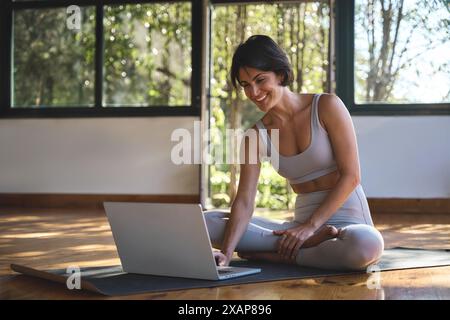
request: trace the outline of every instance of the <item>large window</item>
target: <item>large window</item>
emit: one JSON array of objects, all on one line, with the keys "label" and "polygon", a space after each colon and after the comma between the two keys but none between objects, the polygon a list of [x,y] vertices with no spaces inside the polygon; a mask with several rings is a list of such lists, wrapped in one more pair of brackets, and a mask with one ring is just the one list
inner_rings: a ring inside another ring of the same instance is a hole
[{"label": "large window", "polygon": [[2,97],[1,112],[3,116],[54,116],[167,115],[199,115],[200,99],[201,31],[201,1],[155,1],[135,2],[103,1],[99,4],[93,1],[40,0],[36,1],[2,1],[1,37],[2,45]]},{"label": "large window", "polygon": [[449,58],[450,46],[450,12],[447,1],[397,0],[355,0],[337,2],[337,64],[337,93],[344,98],[347,105],[352,113],[365,114],[429,114],[450,113],[450,62]]}]

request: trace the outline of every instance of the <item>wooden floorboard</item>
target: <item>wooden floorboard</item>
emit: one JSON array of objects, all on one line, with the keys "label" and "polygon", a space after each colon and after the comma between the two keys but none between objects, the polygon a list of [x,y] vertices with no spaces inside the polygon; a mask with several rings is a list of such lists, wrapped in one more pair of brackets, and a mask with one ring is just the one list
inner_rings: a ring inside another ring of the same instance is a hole
[{"label": "wooden floorboard", "polygon": [[[34,268],[47,269],[66,268],[70,265],[77,265],[81,267],[114,265],[120,263],[109,226],[104,213],[100,210],[64,209],[17,209],[0,208],[0,299],[227,299],[231,300],[238,299],[369,299],[450,299],[450,267],[426,268],[381,272],[381,289],[368,289],[367,282],[369,278],[368,274],[314,278],[240,285],[214,288],[186,290],[119,297],[105,297],[83,291],[69,291],[64,286],[13,273],[9,267],[10,263],[23,264]],[[428,214],[424,213],[404,214],[385,213],[376,215],[373,220],[385,238],[386,247],[404,246],[434,249],[450,249],[450,214]],[[290,215],[285,212],[262,212],[258,215],[286,218]]]}]

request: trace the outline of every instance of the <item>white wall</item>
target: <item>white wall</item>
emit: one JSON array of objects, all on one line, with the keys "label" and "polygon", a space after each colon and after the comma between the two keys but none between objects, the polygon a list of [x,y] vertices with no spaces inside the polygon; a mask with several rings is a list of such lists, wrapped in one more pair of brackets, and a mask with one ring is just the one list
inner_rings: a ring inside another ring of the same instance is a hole
[{"label": "white wall", "polygon": [[[186,128],[192,132],[194,117],[166,118],[104,118],[82,119],[0,119],[0,193],[44,193],[119,194],[199,194],[199,165],[174,166],[170,160],[171,149],[177,143],[169,141],[173,129]],[[450,198],[450,116],[418,116],[402,117],[354,116],[353,120],[357,134],[361,165],[362,183],[368,197],[397,198]]]},{"label": "white wall", "polygon": [[192,132],[194,117],[160,117],[155,118],[104,118],[50,119],[4,119],[0,121],[0,193],[56,193],[107,194],[199,194],[199,166],[191,165],[177,166],[171,163],[170,154],[175,142],[171,142],[170,137],[173,130],[177,128],[186,128]]},{"label": "white wall", "polygon": [[368,197],[383,198],[450,198],[450,116],[404,116],[400,117],[354,116],[353,120],[358,141],[362,180],[362,184]]}]

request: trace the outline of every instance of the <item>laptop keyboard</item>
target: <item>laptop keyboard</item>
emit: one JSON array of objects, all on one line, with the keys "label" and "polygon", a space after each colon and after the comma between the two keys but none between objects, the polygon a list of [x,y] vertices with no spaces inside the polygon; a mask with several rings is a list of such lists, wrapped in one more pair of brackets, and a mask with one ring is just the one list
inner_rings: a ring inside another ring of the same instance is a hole
[{"label": "laptop keyboard", "polygon": [[220,274],[231,273],[234,271],[230,270],[218,269],[218,273]]},{"label": "laptop keyboard", "polygon": [[227,266],[223,267],[225,266],[219,266],[221,267],[217,267],[217,270],[219,274],[231,273],[235,271],[232,267]]}]

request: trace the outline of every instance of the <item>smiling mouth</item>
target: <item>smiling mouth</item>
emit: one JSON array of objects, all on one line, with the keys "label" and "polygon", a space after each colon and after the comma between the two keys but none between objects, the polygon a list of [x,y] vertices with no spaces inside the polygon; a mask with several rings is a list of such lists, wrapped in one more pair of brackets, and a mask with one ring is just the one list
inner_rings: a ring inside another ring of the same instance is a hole
[{"label": "smiling mouth", "polygon": [[267,93],[266,95],[262,97],[259,99],[255,99],[255,101],[260,102],[261,102],[267,97]]}]

